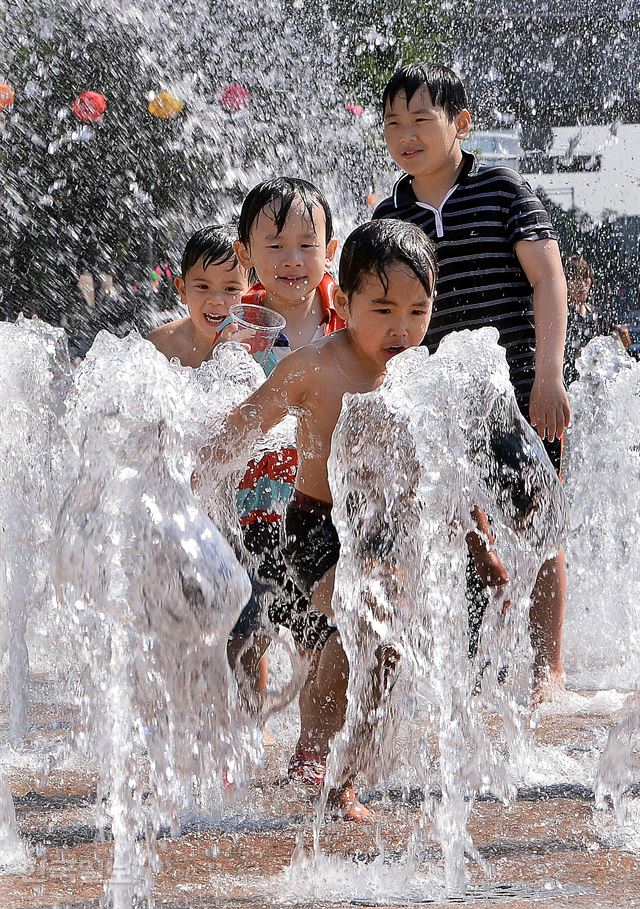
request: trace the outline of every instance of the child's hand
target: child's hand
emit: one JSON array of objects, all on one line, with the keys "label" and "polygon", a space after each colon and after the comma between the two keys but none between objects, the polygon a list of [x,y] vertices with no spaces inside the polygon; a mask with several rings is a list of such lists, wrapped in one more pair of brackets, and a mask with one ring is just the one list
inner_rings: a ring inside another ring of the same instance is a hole
[{"label": "child's hand", "polygon": [[238,331],[238,325],[231,321],[230,322],[229,317],[221,323],[220,328],[216,334],[216,338],[214,342],[214,347],[226,341],[233,340],[232,335]]},{"label": "child's hand", "polygon": [[482,550],[477,550],[472,552],[477,571],[484,587],[495,588],[500,588],[506,586],[509,582],[509,576],[503,564],[495,551],[486,549]]},{"label": "child's hand", "polygon": [[[492,589],[497,594],[509,584],[510,578],[500,558],[494,550],[489,549],[484,539],[472,531],[467,534],[466,539],[469,550],[471,552],[478,575],[484,587]],[[503,615],[510,606],[510,601],[505,599],[502,609]]]},{"label": "child's hand", "polygon": [[[228,341],[235,341],[241,343],[247,352],[250,352],[250,344],[245,341],[246,337],[251,335],[251,331],[247,329],[240,331],[238,325],[232,321],[227,324],[227,319],[222,324],[221,329],[217,334],[213,346],[214,347],[221,343]],[[234,337],[237,333],[238,337]]]},{"label": "child's hand", "polygon": [[[506,588],[510,580],[507,572],[502,562],[495,551],[485,550],[484,553],[474,553],[474,558],[477,570],[483,584],[487,588],[491,589],[495,596],[502,593],[506,593]],[[510,600],[505,598],[502,604],[502,615],[504,615],[511,605]]]},{"label": "child's hand", "polygon": [[571,412],[568,398],[561,376],[549,376],[536,371],[535,379],[530,400],[529,413],[532,426],[536,429],[541,439],[547,438],[551,443],[556,438],[560,438],[571,420]]}]

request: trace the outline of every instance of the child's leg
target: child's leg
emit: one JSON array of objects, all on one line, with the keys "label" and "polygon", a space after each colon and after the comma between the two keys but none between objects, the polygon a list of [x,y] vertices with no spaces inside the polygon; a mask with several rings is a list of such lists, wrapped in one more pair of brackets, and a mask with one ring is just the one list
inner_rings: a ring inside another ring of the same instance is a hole
[{"label": "child's leg", "polygon": [[[307,719],[311,730],[310,735],[316,749],[322,760],[326,761],[332,741],[344,724],[346,714],[349,665],[338,634],[334,633],[322,649],[317,673],[311,696],[311,712]],[[350,775],[339,788],[331,791],[328,804],[338,809],[341,816],[346,820],[357,822],[366,822],[370,817],[370,811],[359,802],[354,786],[354,775]]]},{"label": "child's leg", "polygon": [[313,749],[323,760],[327,756],[331,739],[342,728],[346,712],[346,696],[349,666],[339,636],[336,632],[329,639],[322,650],[319,658],[317,671],[314,675],[308,694],[306,715],[301,720],[301,737],[303,728],[306,741],[312,744]]},{"label": "child's leg", "polygon": [[333,618],[332,600],[335,583],[335,566],[333,566],[322,578],[318,583],[313,592],[311,602],[314,609],[331,619]]},{"label": "child's leg", "polygon": [[541,568],[533,591],[530,615],[531,638],[535,654],[534,671],[534,700],[539,701],[553,696],[554,690],[563,687],[562,635],[567,586],[567,572],[564,554],[562,550],[556,557],[547,561]]},{"label": "child's leg", "polygon": [[[562,635],[567,593],[567,572],[564,554],[561,550],[557,556],[547,561],[540,570],[532,594],[532,606],[530,612],[530,631],[532,644],[534,651],[534,687],[532,695],[534,703],[552,699],[555,692],[564,687],[564,673],[562,661]],[[561,438],[553,441],[543,440],[543,445],[552,464],[562,483],[561,468],[563,442]]]},{"label": "child's leg", "polygon": [[[309,711],[304,721],[309,737],[322,760],[326,761],[332,740],[344,725],[346,715],[349,666],[338,632],[330,636],[322,650],[309,698]],[[359,822],[367,821],[371,813],[358,801],[353,784],[353,775],[347,781],[331,794],[330,802],[339,809],[344,819]],[[329,617],[333,618],[332,601],[335,579],[335,566],[321,580],[314,591],[311,600],[312,606]]]},{"label": "child's leg", "polygon": [[254,710],[258,708],[267,686],[266,658],[265,652],[270,642],[270,638],[262,637],[249,638],[238,635],[229,639],[227,646],[227,657],[242,690],[245,679],[252,696],[247,695],[245,686],[245,697],[252,703]]}]

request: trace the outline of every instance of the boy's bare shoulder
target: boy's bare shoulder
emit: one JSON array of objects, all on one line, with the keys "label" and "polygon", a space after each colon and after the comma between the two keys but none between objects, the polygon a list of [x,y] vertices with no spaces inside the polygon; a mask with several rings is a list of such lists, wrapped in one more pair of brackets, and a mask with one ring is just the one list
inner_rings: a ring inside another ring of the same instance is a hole
[{"label": "boy's bare shoulder", "polygon": [[326,383],[326,371],[335,363],[334,348],[336,343],[334,339],[337,335],[331,335],[291,353],[280,362],[273,374],[272,384],[288,387],[292,395],[297,396],[302,400],[320,383]]},{"label": "boy's bare shoulder", "polygon": [[330,367],[334,364],[337,351],[342,346],[343,340],[339,337],[343,332],[336,332],[291,353],[284,361],[291,371],[301,371],[315,375],[320,370],[326,367]]},{"label": "boy's bare shoulder", "polygon": [[158,326],[151,331],[147,336],[147,340],[154,344],[159,351],[169,358],[178,354],[183,340],[184,324],[189,319],[178,319]]},{"label": "boy's bare shoulder", "polygon": [[187,319],[178,319],[160,325],[155,328],[147,335],[147,339],[153,342],[157,339],[173,336],[176,332],[180,330]]}]

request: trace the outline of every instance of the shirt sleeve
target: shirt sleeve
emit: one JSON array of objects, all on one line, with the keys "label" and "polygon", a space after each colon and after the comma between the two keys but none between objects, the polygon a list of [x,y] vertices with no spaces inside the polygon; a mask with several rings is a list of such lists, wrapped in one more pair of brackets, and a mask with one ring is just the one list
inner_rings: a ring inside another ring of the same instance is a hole
[{"label": "shirt sleeve", "polygon": [[525,179],[515,172],[509,172],[511,186],[509,187],[511,200],[507,216],[506,229],[507,237],[512,247],[521,240],[557,239],[557,234],[554,229],[548,213]]}]

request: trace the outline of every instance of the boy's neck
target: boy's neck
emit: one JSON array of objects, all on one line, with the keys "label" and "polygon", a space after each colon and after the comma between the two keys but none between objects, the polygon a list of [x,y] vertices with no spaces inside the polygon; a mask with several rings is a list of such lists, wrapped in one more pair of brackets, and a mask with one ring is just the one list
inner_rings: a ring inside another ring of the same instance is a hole
[{"label": "boy's neck", "polygon": [[275,294],[267,293],[265,305],[277,312],[285,318],[286,322],[285,332],[292,350],[296,350],[310,343],[315,335],[323,317],[322,303],[319,291],[315,289],[308,294],[298,300],[284,300]]},{"label": "boy's neck", "polygon": [[303,318],[308,315],[311,311],[318,308],[319,317],[321,308],[320,297],[318,290],[314,288],[312,291],[296,300],[287,300],[280,297],[276,294],[266,290],[265,305],[277,312],[285,318],[289,315],[294,315]]},{"label": "boy's neck", "polygon": [[454,152],[442,167],[436,171],[414,175],[411,185],[417,200],[433,207],[439,209],[448,193],[456,183],[463,165],[464,156],[458,143]]},{"label": "boy's neck", "polygon": [[348,363],[351,367],[351,375],[343,369],[343,373],[352,379],[358,377],[352,391],[369,391],[380,386],[386,377],[387,371],[386,367],[364,355],[361,351],[348,326],[345,331],[339,333],[345,346],[350,352]]}]

